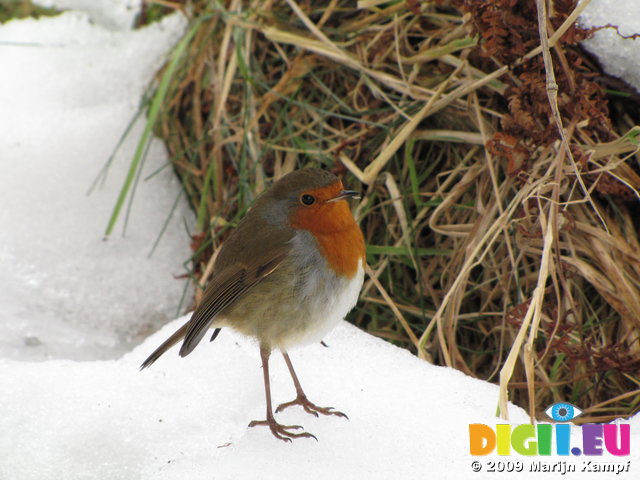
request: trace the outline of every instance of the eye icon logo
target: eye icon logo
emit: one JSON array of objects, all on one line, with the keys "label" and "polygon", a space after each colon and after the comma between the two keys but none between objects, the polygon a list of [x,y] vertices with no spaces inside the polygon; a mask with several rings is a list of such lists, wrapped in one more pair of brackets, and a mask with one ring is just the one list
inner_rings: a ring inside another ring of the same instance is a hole
[{"label": "eye icon logo", "polygon": [[557,422],[568,422],[576,418],[582,414],[582,410],[575,406],[571,404],[564,402],[559,402],[549,406],[545,413],[553,420]]}]

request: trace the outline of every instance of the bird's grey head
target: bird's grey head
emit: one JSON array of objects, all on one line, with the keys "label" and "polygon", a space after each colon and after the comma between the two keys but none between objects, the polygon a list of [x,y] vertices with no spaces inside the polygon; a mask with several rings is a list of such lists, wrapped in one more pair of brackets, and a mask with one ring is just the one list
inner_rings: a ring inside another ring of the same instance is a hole
[{"label": "bird's grey head", "polygon": [[304,192],[333,185],[340,182],[339,178],[331,172],[316,168],[309,168],[293,171],[279,179],[271,188],[269,192],[276,199],[282,199],[298,204],[299,198]]},{"label": "bird's grey head", "polygon": [[271,223],[281,224],[282,220],[289,218],[293,209],[312,204],[316,199],[304,193],[338,184],[340,181],[338,177],[329,171],[315,168],[309,168],[294,171],[284,176],[274,183],[272,187],[263,193],[256,201],[254,208],[259,208],[264,218]]}]

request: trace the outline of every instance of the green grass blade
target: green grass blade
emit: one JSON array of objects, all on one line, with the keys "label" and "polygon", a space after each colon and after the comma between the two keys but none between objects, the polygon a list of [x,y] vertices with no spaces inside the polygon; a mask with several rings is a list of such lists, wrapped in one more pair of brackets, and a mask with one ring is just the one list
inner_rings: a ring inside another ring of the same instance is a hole
[{"label": "green grass blade", "polygon": [[170,82],[179,63],[181,58],[200,25],[207,17],[201,17],[180,41],[174,50],[166,70],[160,82],[151,104],[145,128],[139,141],[123,185],[121,189],[107,226],[104,236],[109,236],[112,232],[120,213],[135,177],[147,145],[151,138],[152,131],[157,119],[162,105],[166,97]]}]

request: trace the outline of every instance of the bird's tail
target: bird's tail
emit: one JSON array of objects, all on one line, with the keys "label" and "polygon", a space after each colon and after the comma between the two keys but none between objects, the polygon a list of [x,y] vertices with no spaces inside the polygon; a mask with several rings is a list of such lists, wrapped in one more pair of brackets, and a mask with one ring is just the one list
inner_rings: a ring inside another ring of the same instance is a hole
[{"label": "bird's tail", "polygon": [[[147,368],[153,364],[156,360],[172,347],[184,338],[189,324],[191,323],[187,322],[175,332],[156,349],[140,366],[140,370]],[[210,340],[212,342],[217,336],[221,328],[216,328],[214,331]]]},{"label": "bird's tail", "polygon": [[182,339],[184,338],[187,329],[188,321],[174,333],[155,350],[140,366],[140,370],[147,368],[153,364],[157,359]]}]

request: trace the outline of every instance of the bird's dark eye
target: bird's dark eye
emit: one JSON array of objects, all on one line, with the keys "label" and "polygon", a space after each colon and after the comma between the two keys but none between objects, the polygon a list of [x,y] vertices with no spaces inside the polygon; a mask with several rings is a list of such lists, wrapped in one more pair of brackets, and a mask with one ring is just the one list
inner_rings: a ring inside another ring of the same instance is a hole
[{"label": "bird's dark eye", "polygon": [[300,199],[302,203],[306,205],[310,205],[314,203],[315,202],[315,198],[311,195],[307,194],[303,194]]}]

